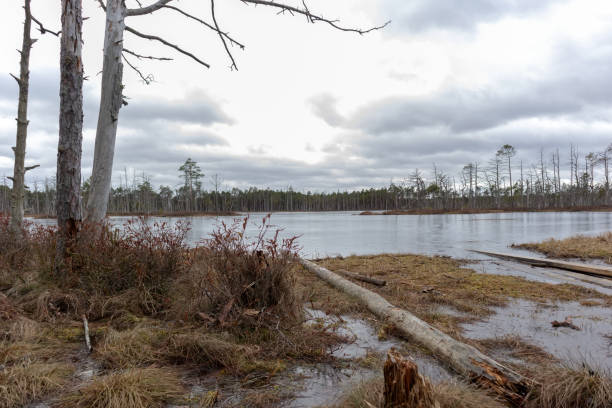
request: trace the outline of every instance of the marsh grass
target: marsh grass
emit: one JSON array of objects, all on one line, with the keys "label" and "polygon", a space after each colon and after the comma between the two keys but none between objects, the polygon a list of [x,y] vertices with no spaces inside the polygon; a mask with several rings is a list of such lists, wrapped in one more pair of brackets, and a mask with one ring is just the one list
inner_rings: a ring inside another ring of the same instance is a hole
[{"label": "marsh grass", "polygon": [[561,240],[551,239],[538,243],[515,244],[511,247],[525,249],[542,253],[552,258],[577,258],[585,260],[592,259],[598,259],[612,265],[612,232],[608,232],[594,237],[580,235]]},{"label": "marsh grass", "polygon": [[62,397],[55,407],[60,408],[157,408],[163,407],[166,403],[179,398],[183,395],[184,391],[177,375],[168,369],[150,368],[134,368],[116,372],[94,379],[92,382],[86,383],[73,392]]},{"label": "marsh grass", "polygon": [[41,398],[49,394],[60,391],[68,382],[74,370],[72,365],[60,363],[22,362],[17,364],[6,367],[0,371],[0,407],[10,408],[24,406]]},{"label": "marsh grass", "polygon": [[531,368],[521,365],[517,370],[530,377],[534,374],[530,371],[537,371],[541,367],[558,361],[555,357],[548,353],[540,347],[529,343],[516,335],[505,335],[507,336],[478,340],[470,340],[469,343],[479,348],[487,355],[493,355],[497,352],[507,353],[511,357],[520,360],[525,363],[529,363]]},{"label": "marsh grass", "polygon": [[[433,399],[439,403],[438,408],[502,408],[507,406],[499,401],[493,396],[487,393],[486,391],[464,383],[456,382],[444,382],[436,384],[432,384]],[[371,406],[383,408],[384,404],[384,397],[383,395],[384,385],[382,377],[378,377],[368,381],[362,382],[357,385],[348,391],[335,406],[335,408],[371,408]]]},{"label": "marsh grass", "polygon": [[[492,308],[507,305],[509,300],[517,298],[543,303],[550,301],[582,301],[598,299],[601,305],[612,305],[612,297],[604,295],[590,289],[569,284],[555,285],[532,281],[519,277],[477,273],[476,271],[466,268],[464,262],[445,257],[416,255],[398,255],[387,254],[375,256],[353,256],[345,258],[332,258],[319,260],[319,264],[333,271],[342,269],[373,276],[386,280],[388,285],[381,288],[359,282],[355,282],[381,295],[395,305],[406,309],[451,335],[459,336],[461,332],[460,324],[470,322],[487,316],[492,313]],[[354,301],[331,288],[318,290],[323,284],[318,284],[316,297],[310,298],[324,304],[324,308],[350,313],[358,313],[363,309],[356,307]],[[439,306],[452,307],[461,314],[454,315],[436,311]],[[311,285],[314,278],[307,271],[302,271],[305,286]]]},{"label": "marsh grass", "polygon": [[608,408],[612,406],[612,376],[610,372],[603,369],[592,367],[584,363],[569,365],[552,365],[540,371],[537,380],[542,386],[534,389],[529,407],[538,408],[571,408],[575,407],[586,408]]}]

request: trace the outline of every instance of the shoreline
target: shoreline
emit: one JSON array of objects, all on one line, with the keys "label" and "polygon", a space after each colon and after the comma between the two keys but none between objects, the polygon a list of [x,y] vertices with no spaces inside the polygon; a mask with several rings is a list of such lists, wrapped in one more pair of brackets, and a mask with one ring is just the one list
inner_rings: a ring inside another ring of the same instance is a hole
[{"label": "shoreline", "polygon": [[[229,211],[223,212],[178,212],[174,213],[158,212],[146,213],[140,212],[130,213],[118,212],[108,213],[106,217],[159,217],[163,218],[182,217],[208,217],[231,216],[240,216],[244,213]],[[26,214],[24,218],[41,219],[53,219],[58,218],[54,215],[48,214]]]},{"label": "shoreline", "polygon": [[426,209],[397,210],[379,211],[363,211],[358,214],[364,216],[381,215],[431,215],[454,214],[480,214],[503,213],[528,213],[551,212],[612,212],[612,207],[598,206],[593,207],[577,207],[557,208],[537,209],[511,208],[503,209],[468,209],[448,210]]}]

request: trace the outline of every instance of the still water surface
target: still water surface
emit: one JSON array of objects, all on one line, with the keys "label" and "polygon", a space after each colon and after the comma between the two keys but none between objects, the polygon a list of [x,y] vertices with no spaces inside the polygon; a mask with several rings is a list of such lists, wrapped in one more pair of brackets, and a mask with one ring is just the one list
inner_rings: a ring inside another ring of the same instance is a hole
[{"label": "still water surface", "polygon": [[[415,253],[445,255],[463,258],[474,258],[479,256],[468,250],[508,251],[507,247],[513,243],[519,243],[539,241],[549,238],[563,238],[578,234],[592,235],[612,230],[612,212],[505,213],[493,214],[450,214],[442,215],[360,216],[353,212],[325,212],[321,213],[273,213],[270,221],[275,227],[283,228],[283,236],[298,235],[303,257],[312,257],[360,255],[387,253]],[[184,217],[178,218],[152,218],[151,221],[172,223],[182,219],[192,223],[188,239],[192,245],[207,237],[221,222],[232,223],[235,217]],[[250,214],[250,225],[247,232],[253,237],[265,214]],[[121,224],[126,221],[127,217],[113,217],[113,223]]]}]

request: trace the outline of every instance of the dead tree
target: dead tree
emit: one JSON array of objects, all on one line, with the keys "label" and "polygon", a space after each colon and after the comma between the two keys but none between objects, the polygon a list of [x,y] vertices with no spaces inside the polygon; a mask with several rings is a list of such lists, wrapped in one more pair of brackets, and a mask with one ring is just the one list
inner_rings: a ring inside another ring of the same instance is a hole
[{"label": "dead tree", "polygon": [[[190,14],[171,4],[176,0],[157,0],[150,5],[132,9],[127,8],[124,0],[107,0],[106,5],[103,0],[97,0],[106,12],[106,22],[102,79],[102,90],[95,145],[91,184],[86,210],[86,216],[89,221],[99,221],[106,216],[110,190],[117,128],[120,108],[124,102],[122,92],[123,61],[139,75],[143,82],[148,83],[152,81],[151,76],[146,75],[131,62],[131,58],[154,60],[171,60],[166,57],[145,56],[124,47],[123,33],[126,31],[137,37],[157,42],[188,57],[208,69],[210,65],[192,53],[170,42],[159,36],[143,33],[125,24],[125,18],[152,14],[162,9],[178,13],[210,30],[217,35],[228,56],[231,70],[238,70],[238,65],[229,47],[234,46],[244,49],[244,45],[222,30],[216,17],[214,0],[210,0],[212,23]],[[299,7],[271,1],[257,0],[239,0],[246,4],[261,5],[277,9],[281,13],[303,15],[309,23],[323,22],[338,30],[363,34],[382,28],[388,24],[364,30],[360,29],[342,27],[337,20],[329,19],[310,11],[305,2]]]},{"label": "dead tree", "polygon": [[26,172],[40,166],[37,165],[25,167],[25,160],[27,132],[29,122],[27,116],[29,88],[29,69],[30,53],[33,45],[37,40],[31,38],[31,31],[32,21],[35,21],[39,26],[39,30],[42,34],[49,32],[57,36],[58,33],[45,29],[43,25],[31,15],[31,0],[25,0],[24,5],[25,19],[22,46],[20,53],[20,73],[19,78],[11,74],[18,84],[19,92],[17,121],[16,144],[13,148],[15,158],[13,176],[11,179],[13,183],[11,197],[11,209],[10,228],[12,232],[20,236],[21,232],[24,214],[25,180],[25,176]]},{"label": "dead tree", "polygon": [[60,101],[59,134],[57,161],[57,194],[56,205],[58,228],[56,267],[59,271],[64,271],[65,263],[69,247],[75,241],[81,220],[81,164],[82,142],[83,112],[83,91],[82,30],[82,0],[62,0],[62,19],[60,66]]},{"label": "dead tree", "polygon": [[414,362],[404,358],[395,348],[391,348],[387,354],[387,358],[384,367],[384,408],[440,408],[439,403],[435,400],[431,383],[419,373],[418,367]]}]

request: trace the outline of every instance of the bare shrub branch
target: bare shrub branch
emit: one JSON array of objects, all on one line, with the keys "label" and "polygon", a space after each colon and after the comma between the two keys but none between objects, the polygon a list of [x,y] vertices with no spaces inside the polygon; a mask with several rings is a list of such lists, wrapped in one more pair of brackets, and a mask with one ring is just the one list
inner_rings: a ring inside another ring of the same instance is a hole
[{"label": "bare shrub branch", "polygon": [[135,35],[148,40],[157,41],[191,58],[200,64],[206,67],[206,68],[210,68],[210,65],[200,59],[191,53],[174,44],[171,43],[158,36],[150,35],[142,33],[126,25],[125,30]]},{"label": "bare shrub branch", "polygon": [[311,13],[303,0],[303,8],[300,8],[277,2],[264,0],[239,0],[246,4],[262,5],[280,9],[280,13],[288,12],[293,15],[298,14],[306,16],[309,22],[313,23],[320,22],[324,22],[341,31],[357,33],[361,35],[374,31],[382,29],[391,23],[388,20],[385,24],[367,29],[348,28],[338,25],[339,20],[331,20],[320,15]]},{"label": "bare shrub branch", "polygon": [[214,0],[211,0],[211,12],[213,21],[217,32],[226,51],[226,52],[230,59],[232,63],[230,67],[231,70],[238,70],[238,68],[231,52],[229,49],[224,36],[223,36],[216,19],[215,10],[215,5]]},{"label": "bare shrub branch", "polygon": [[38,24],[39,28],[38,29],[40,33],[44,35],[44,34],[48,33],[52,34],[57,37],[61,34],[61,30],[56,32],[46,28],[44,26],[39,20],[32,15],[31,16],[32,20],[37,24]]},{"label": "bare shrub branch", "polygon": [[221,34],[233,45],[239,46],[243,51],[246,46],[235,39],[231,37],[228,33],[220,31],[213,25],[199,18],[192,15],[177,7],[169,5],[165,5],[164,8],[170,9],[175,11],[181,14],[202,24],[208,28]]},{"label": "bare shrub branch", "polygon": [[136,16],[150,14],[156,11],[165,6],[165,5],[174,0],[159,0],[156,2],[146,7],[141,7],[137,9],[128,9],[126,13],[127,16]]},{"label": "bare shrub branch", "polygon": [[142,55],[128,49],[124,48],[123,47],[123,52],[127,53],[134,56],[139,59],[159,60],[160,61],[171,61],[174,59],[172,58],[166,57],[162,57],[148,56]]},{"label": "bare shrub branch", "polygon": [[129,67],[137,73],[145,84],[148,85],[153,82],[154,79],[152,75],[150,74],[146,76],[144,75],[140,69],[135,66],[126,58],[124,54],[122,54],[122,57]]}]

